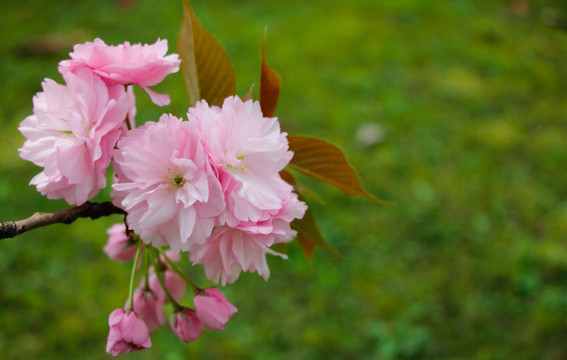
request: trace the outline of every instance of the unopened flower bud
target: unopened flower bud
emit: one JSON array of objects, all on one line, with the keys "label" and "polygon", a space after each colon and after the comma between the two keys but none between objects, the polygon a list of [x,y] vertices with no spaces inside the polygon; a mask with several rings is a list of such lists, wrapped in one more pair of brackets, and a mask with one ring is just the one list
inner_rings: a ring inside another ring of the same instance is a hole
[{"label": "unopened flower bud", "polygon": [[183,341],[188,343],[193,341],[197,339],[201,334],[203,330],[203,325],[194,311],[187,308],[185,308],[180,311],[173,314],[170,318],[170,324],[171,328],[178,337]]},{"label": "unopened flower bud", "polygon": [[205,289],[195,296],[194,303],[197,315],[205,327],[214,331],[219,331],[224,329],[224,327],[230,318],[237,312],[237,308],[229,302],[221,291],[213,287]]}]

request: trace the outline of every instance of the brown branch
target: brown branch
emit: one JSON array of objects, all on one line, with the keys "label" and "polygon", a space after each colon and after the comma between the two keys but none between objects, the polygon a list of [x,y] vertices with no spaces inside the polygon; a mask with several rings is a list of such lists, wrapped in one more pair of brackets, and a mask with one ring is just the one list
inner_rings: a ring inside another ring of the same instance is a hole
[{"label": "brown branch", "polygon": [[15,236],[30,230],[56,223],[70,224],[79,218],[87,218],[96,219],[103,216],[107,216],[113,214],[126,214],[123,210],[114,206],[111,202],[97,203],[92,203],[88,202],[80,206],[52,213],[46,213],[38,212],[26,219],[16,221],[0,222],[0,240],[7,238],[11,238]]}]

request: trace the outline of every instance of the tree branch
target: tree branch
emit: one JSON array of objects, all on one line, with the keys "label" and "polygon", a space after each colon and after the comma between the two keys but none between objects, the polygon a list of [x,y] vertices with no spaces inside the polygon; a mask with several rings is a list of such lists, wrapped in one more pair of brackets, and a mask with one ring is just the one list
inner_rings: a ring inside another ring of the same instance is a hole
[{"label": "tree branch", "polygon": [[111,202],[97,203],[92,203],[88,202],[80,206],[52,213],[46,213],[38,212],[26,219],[16,221],[0,222],[0,240],[7,238],[11,238],[15,236],[36,228],[58,223],[70,224],[79,218],[87,218],[96,219],[103,216],[107,216],[113,214],[126,214],[123,210],[114,206]]}]

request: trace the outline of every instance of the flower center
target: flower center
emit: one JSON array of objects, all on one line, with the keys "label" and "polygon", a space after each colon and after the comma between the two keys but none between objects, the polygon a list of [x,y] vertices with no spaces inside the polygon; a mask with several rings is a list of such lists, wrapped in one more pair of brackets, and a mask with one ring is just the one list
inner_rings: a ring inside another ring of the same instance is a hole
[{"label": "flower center", "polygon": [[185,184],[186,180],[186,179],[179,175],[176,175],[173,180],[174,184],[179,187],[181,187]]},{"label": "flower center", "polygon": [[187,181],[183,176],[178,173],[178,169],[176,167],[175,171],[173,171],[169,168],[168,167],[168,171],[164,178],[166,179],[167,183],[167,187],[171,187],[182,188]]},{"label": "flower center", "polygon": [[229,164],[226,164],[226,166],[227,170],[234,174],[244,174],[248,166],[241,161],[247,156],[241,154],[236,156],[236,160],[238,160],[238,164],[233,165]]}]

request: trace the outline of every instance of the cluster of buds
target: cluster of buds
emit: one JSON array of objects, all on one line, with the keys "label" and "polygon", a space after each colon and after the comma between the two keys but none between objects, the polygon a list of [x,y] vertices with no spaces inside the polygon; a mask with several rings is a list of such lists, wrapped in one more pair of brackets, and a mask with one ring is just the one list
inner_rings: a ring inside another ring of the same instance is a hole
[{"label": "cluster of buds", "polygon": [[[124,307],[113,311],[109,318],[110,329],[107,342],[107,352],[115,356],[119,354],[151,347],[149,334],[165,324],[165,305],[170,304],[174,309],[169,321],[171,329],[183,342],[192,342],[200,336],[204,327],[213,331],[223,330],[229,319],[237,312],[237,308],[229,302],[221,291],[214,287],[201,289],[188,280],[175,264],[181,257],[170,250],[161,251],[147,247],[145,261],[141,264],[144,269],[144,276],[139,286],[132,292],[132,281],[130,295]],[[122,222],[113,226],[107,231],[109,238],[104,250],[111,259],[119,261],[135,260],[135,271],[138,266],[138,261],[144,247],[133,232],[128,230]],[[183,305],[179,303],[184,297],[188,285],[194,291],[193,307]]]}]

